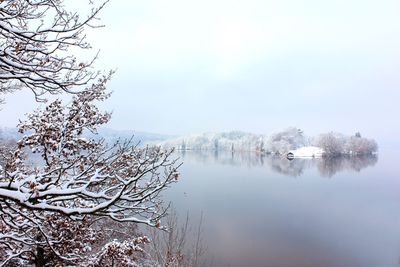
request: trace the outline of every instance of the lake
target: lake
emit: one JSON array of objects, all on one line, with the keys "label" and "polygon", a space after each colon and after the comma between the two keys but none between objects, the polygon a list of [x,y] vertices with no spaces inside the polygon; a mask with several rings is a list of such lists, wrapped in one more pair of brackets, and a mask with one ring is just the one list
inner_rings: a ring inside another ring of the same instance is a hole
[{"label": "lake", "polygon": [[184,163],[181,168],[182,178],[164,193],[164,198],[172,203],[182,219],[188,211],[194,224],[203,212],[204,219],[202,239],[207,248],[207,257],[212,261],[214,266],[251,266],[292,267],[313,266],[336,267],[342,266],[383,267],[400,266],[400,178],[400,167],[394,151],[385,150],[375,157],[336,158],[331,160],[315,159],[295,159],[291,161],[271,156],[261,157],[252,153],[182,152],[177,153]]}]

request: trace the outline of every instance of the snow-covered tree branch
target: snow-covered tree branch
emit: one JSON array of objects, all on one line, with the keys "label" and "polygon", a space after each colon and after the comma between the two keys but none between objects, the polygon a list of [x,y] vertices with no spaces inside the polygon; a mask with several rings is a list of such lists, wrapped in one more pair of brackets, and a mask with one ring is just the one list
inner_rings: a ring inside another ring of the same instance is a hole
[{"label": "snow-covered tree branch", "polygon": [[0,93],[8,92],[20,88],[28,88],[33,91],[38,100],[45,92],[56,93],[63,91],[72,92],[73,87],[85,84],[97,75],[91,68],[94,58],[88,61],[84,61],[71,54],[70,48],[89,49],[90,45],[86,40],[84,31],[86,27],[100,27],[95,23],[96,17],[107,1],[94,5],[92,0],[86,3],[88,7],[93,6],[87,14],[83,15],[76,11],[70,11],[65,6],[64,0],[2,0],[0,6]]},{"label": "snow-covered tree branch", "polygon": [[[76,264],[89,259],[94,262],[93,257],[107,254],[104,250],[95,255],[85,256],[91,243],[96,241],[96,232],[93,226],[97,220],[108,219],[120,222],[129,222],[142,223],[161,228],[159,219],[166,213],[158,197],[159,193],[171,183],[178,179],[177,162],[170,159],[172,151],[164,151],[157,147],[139,148],[129,141],[119,141],[109,147],[101,140],[87,139],[83,137],[86,131],[96,132],[97,128],[110,120],[110,113],[100,111],[95,105],[95,101],[103,101],[109,97],[104,88],[110,76],[105,76],[89,88],[75,95],[70,104],[65,106],[58,100],[51,103],[43,110],[38,110],[29,115],[27,119],[18,125],[19,130],[24,136],[17,144],[15,150],[4,154],[0,178],[0,265],[16,259],[22,262],[43,266],[42,262],[51,258]],[[29,155],[38,155],[40,163],[34,164],[29,160]],[[131,247],[134,251],[139,240],[131,240]]]}]

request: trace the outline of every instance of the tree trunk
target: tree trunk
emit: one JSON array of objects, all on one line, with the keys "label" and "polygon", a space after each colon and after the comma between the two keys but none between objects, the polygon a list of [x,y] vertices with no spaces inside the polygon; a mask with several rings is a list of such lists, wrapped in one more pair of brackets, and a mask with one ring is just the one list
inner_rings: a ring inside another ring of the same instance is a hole
[{"label": "tree trunk", "polygon": [[44,267],[45,265],[44,250],[41,246],[37,246],[37,252],[35,262],[35,266],[38,267]]}]

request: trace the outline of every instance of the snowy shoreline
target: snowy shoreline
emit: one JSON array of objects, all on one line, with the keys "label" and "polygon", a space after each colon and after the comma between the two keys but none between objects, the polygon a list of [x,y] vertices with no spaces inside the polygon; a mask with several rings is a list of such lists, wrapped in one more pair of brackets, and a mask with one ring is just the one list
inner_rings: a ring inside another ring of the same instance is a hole
[{"label": "snowy shoreline", "polygon": [[235,131],[229,132],[205,133],[179,137],[152,144],[160,146],[167,149],[174,148],[177,150],[218,151],[245,152],[253,152],[265,155],[277,155],[295,157],[316,157],[346,155],[367,155],[377,153],[378,146],[375,140],[362,137],[358,132],[353,135],[346,135],[332,132],[319,135],[315,137],[306,136],[301,129],[291,127],[279,132],[268,135],[248,133]]},{"label": "snowy shoreline", "polygon": [[323,157],[326,153],[325,152],[322,148],[313,146],[304,146],[306,147],[301,147],[297,149],[288,151],[289,152],[285,155],[289,158],[319,158]]}]

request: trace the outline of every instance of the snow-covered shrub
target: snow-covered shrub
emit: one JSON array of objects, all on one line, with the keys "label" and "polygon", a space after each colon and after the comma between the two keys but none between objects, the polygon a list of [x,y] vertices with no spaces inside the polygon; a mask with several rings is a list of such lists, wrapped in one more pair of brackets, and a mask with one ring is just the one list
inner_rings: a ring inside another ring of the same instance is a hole
[{"label": "snow-covered shrub", "polygon": [[114,266],[129,267],[134,267],[139,266],[137,263],[138,259],[143,258],[143,255],[139,255],[144,252],[143,251],[142,245],[150,242],[148,238],[146,236],[142,237],[138,237],[131,240],[120,241],[114,240],[106,244],[99,253],[98,253],[92,258],[90,263],[85,266],[92,267]]}]

